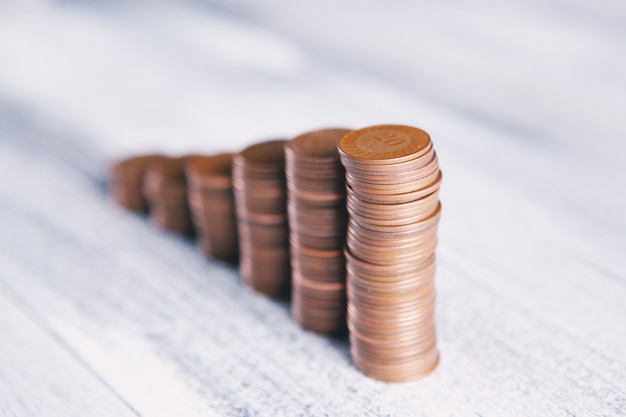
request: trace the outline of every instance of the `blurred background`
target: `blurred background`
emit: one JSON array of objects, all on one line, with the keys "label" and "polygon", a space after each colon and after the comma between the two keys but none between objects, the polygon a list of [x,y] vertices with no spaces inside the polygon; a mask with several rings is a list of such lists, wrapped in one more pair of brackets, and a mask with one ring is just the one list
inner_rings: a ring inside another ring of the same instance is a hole
[{"label": "blurred background", "polygon": [[289,138],[308,130],[331,126],[355,128],[382,123],[400,123],[418,126],[432,134],[447,178],[463,177],[464,164],[519,186],[527,196],[564,208],[577,206],[581,216],[595,228],[626,231],[614,178],[626,178],[623,160],[626,155],[626,3],[618,0],[584,1],[548,0],[477,1],[470,5],[454,0],[435,2],[351,0],[309,2],[229,0],[146,1],[0,0],[0,133],[6,139],[26,141],[42,132],[84,147],[97,156],[101,167],[113,158],[139,152],[164,151],[169,153],[235,151],[259,140],[280,137]]},{"label": "blurred background", "polygon": [[[46,403],[46,396],[33,395],[31,388],[51,380],[53,396],[64,405],[95,403],[74,388],[82,384],[49,366],[63,363],[43,355],[54,345],[90,369],[87,376],[118,390],[120,398],[144,415],[214,415],[203,407],[230,407],[231,415],[253,415],[263,402],[262,415],[297,415],[306,403],[311,415],[450,415],[556,415],[617,415],[626,409],[623,380],[626,370],[625,301],[626,260],[626,2],[622,0],[389,1],[323,0],[300,2],[281,0],[0,0],[0,309],[26,311],[24,318],[1,313],[0,334],[23,335],[19,343],[0,343],[0,407]],[[378,384],[355,372],[346,348],[302,331],[293,323],[286,308],[245,291],[235,271],[204,260],[188,242],[177,239],[106,203],[103,171],[116,158],[147,152],[182,153],[236,151],[264,139],[288,138],[323,127],[358,128],[381,123],[411,124],[431,133],[443,173],[442,213],[437,254],[437,332],[443,363],[423,382],[398,386]],[[40,345],[23,323],[35,322],[53,338]],[[56,394],[62,385],[77,396]]]},{"label": "blurred background", "polygon": [[[292,136],[308,129],[331,125],[354,127],[384,122],[417,124],[441,137],[449,120],[481,125],[510,140],[527,140],[554,147],[586,146],[588,137],[607,145],[622,146],[626,127],[624,119],[626,64],[626,7],[622,1],[511,0],[503,2],[483,0],[469,4],[453,0],[434,2],[352,0],[307,2],[230,0],[144,1],[0,0],[0,96],[4,107],[14,107],[99,145],[106,154],[155,148],[177,151],[211,148],[234,148],[265,137]],[[457,134],[456,141],[468,141]]]}]

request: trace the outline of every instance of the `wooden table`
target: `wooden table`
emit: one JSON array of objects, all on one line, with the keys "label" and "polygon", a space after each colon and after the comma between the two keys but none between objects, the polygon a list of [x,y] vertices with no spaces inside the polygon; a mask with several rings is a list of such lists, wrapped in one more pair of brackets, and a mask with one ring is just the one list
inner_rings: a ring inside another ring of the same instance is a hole
[{"label": "wooden table", "polygon": [[[320,1],[306,5],[284,1],[192,1],[125,5],[121,2],[0,2],[0,416],[469,416],[626,416],[626,8],[621,1],[474,2],[471,7],[452,1],[427,4]],[[111,159],[137,152],[214,152],[241,149],[252,142],[330,126],[360,127],[382,123],[418,125],[431,133],[444,173],[437,281],[437,327],[442,360],[436,371],[419,382],[389,385],[365,377],[352,366],[346,340],[326,338],[301,330],[290,317],[287,304],[264,298],[243,287],[236,268],[204,259],[189,240],[158,231],[144,219],[121,210],[106,198],[103,173]]]}]

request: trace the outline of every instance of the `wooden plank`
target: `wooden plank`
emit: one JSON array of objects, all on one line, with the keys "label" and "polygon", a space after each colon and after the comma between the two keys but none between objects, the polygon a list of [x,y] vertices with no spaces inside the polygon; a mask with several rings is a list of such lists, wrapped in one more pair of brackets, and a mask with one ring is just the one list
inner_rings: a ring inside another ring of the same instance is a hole
[{"label": "wooden plank", "polygon": [[46,416],[72,417],[70,416],[136,416],[137,414],[113,391],[100,380],[55,338],[9,301],[4,295],[0,292],[0,332],[2,339],[0,346],[0,415],[8,417]]},{"label": "wooden plank", "polygon": [[[303,415],[454,415],[476,413],[483,415],[527,415],[527,411],[553,415],[601,415],[624,411],[625,395],[621,377],[626,371],[624,332],[617,331],[615,319],[625,316],[623,280],[594,265],[595,254],[578,238],[571,242],[569,232],[553,221],[554,213],[506,189],[506,185],[457,160],[464,181],[450,181],[450,209],[446,212],[440,250],[438,321],[443,363],[432,376],[414,384],[384,385],[363,376],[350,365],[345,341],[333,341],[301,331],[290,318],[286,307],[244,290],[234,269],[202,260],[187,241],[158,232],[143,220],[109,206],[98,188],[76,170],[45,154],[27,153],[5,146],[0,154],[2,229],[10,232],[0,236],[0,286],[21,299],[108,384],[114,387],[140,414]],[[491,194],[502,197],[488,206],[479,203]],[[12,176],[21,178],[20,184],[5,180]],[[508,221],[508,211],[514,210],[515,221]],[[538,246],[545,252],[533,259]]]}]

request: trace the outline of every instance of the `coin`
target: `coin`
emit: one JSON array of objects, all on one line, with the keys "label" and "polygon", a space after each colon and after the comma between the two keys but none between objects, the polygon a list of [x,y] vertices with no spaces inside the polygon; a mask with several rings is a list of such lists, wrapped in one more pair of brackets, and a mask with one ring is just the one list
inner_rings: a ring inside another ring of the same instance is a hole
[{"label": "coin", "polygon": [[198,236],[198,247],[207,257],[235,263],[238,259],[239,250],[237,224],[232,179],[233,153],[222,153],[213,155],[199,156],[187,159],[184,168],[187,187],[187,200],[192,216],[192,220]]},{"label": "coin", "polygon": [[435,321],[435,289],[437,233],[441,214],[439,195],[442,177],[436,152],[430,137],[424,130],[408,126],[382,125],[357,130],[329,129],[308,132],[289,141],[273,140],[254,144],[236,154],[196,155],[174,158],[157,155],[138,156],[114,163],[107,175],[110,195],[118,204],[135,211],[150,209],[150,220],[159,227],[180,233],[196,230],[198,249],[208,257],[239,263],[242,280],[251,289],[272,297],[292,297],[291,315],[303,328],[320,333],[349,333],[351,355],[355,366],[365,374],[384,381],[401,382],[422,378],[439,363]]},{"label": "coin", "polygon": [[345,310],[346,301],[345,282],[322,282],[306,278],[300,274],[296,269],[292,274],[292,313],[294,318],[305,328],[320,333],[335,333],[343,331],[346,325],[346,308]]},{"label": "coin", "polygon": [[176,233],[185,234],[190,233],[193,229],[187,201],[187,189],[184,170],[186,161],[193,156],[169,157],[164,156],[153,161],[146,167],[143,182],[142,192],[148,203],[150,210],[150,220],[159,227]]},{"label": "coin", "polygon": [[138,212],[143,212],[147,210],[148,206],[142,192],[143,182],[146,169],[152,164],[166,158],[162,155],[154,154],[148,155],[140,155],[116,161],[112,164],[107,172],[107,178],[111,197],[122,206],[130,210]]},{"label": "coin", "polygon": [[413,127],[397,125],[379,125],[353,131],[345,135],[339,143],[339,153],[355,164],[364,163],[369,166],[393,163],[399,163],[418,158],[428,151],[431,142],[429,136],[425,131]]},{"label": "coin", "polygon": [[285,167],[284,140],[272,140],[255,144],[234,155],[233,160],[232,180],[234,191],[235,210],[237,219],[240,253],[240,270],[244,283],[253,289],[271,297],[282,297],[288,295],[290,290],[290,268],[288,230],[286,201],[287,195],[285,180]]},{"label": "coin", "polygon": [[290,233],[292,277],[292,315],[301,326],[307,329],[322,333],[343,332],[346,326],[345,313],[345,260],[342,250],[345,243],[347,216],[345,198],[345,172],[341,164],[337,147],[340,140],[350,130],[342,129],[324,129],[305,133],[285,143],[286,173],[288,196],[287,208]]},{"label": "coin", "polygon": [[422,130],[408,126],[382,125],[353,131],[342,138],[337,147],[346,172],[348,225],[345,251],[347,278],[347,321],[350,337],[352,358],[356,366],[367,375],[389,382],[400,382],[420,378],[432,370],[438,362],[434,317],[435,293],[434,288],[437,233],[441,210],[441,205],[438,199],[442,177],[435,151],[429,135]]},{"label": "coin", "polygon": [[216,191],[224,189],[229,190],[232,188],[232,163],[233,153],[223,153],[214,155],[194,158],[190,158],[185,165],[185,175],[190,188],[200,191]]}]

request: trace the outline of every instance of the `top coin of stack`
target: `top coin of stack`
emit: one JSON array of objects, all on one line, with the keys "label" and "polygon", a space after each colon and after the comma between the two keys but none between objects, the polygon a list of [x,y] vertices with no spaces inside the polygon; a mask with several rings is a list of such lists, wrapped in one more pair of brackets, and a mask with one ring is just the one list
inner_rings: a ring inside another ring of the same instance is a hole
[{"label": "top coin of stack", "polygon": [[438,195],[441,179],[437,158],[428,133],[416,128],[394,125],[382,125],[353,131],[342,138],[339,144],[339,152],[346,171],[348,222],[346,258],[347,266],[348,323],[353,361],[365,374],[384,381],[399,382],[420,378],[436,367],[438,360],[434,322],[434,287],[436,235],[440,212]]},{"label": "top coin of stack", "polygon": [[285,296],[289,294],[290,284],[289,247],[286,207],[284,140],[275,140],[256,144],[245,149],[233,157],[233,182],[240,248],[240,269],[244,282],[253,289],[269,296]]},{"label": "top coin of stack", "polygon": [[130,210],[138,212],[145,212],[148,208],[147,204],[142,191],[144,176],[148,167],[156,162],[163,160],[165,156],[152,154],[133,157],[122,160],[115,163],[111,166],[107,174],[110,194],[118,204]]},{"label": "top coin of stack", "polygon": [[143,185],[143,193],[150,205],[150,220],[160,228],[179,233],[186,233],[191,231],[191,222],[187,200],[187,191],[184,170],[186,161],[192,157],[171,158],[167,157],[154,162],[147,168]]},{"label": "top coin of stack", "polygon": [[288,195],[288,214],[290,233],[292,272],[292,315],[305,328],[322,333],[330,333],[345,330],[345,258],[343,254],[345,239],[347,216],[345,205],[345,183],[344,170],[337,151],[338,141],[350,130],[340,129],[326,129],[303,134],[286,143],[285,148]]},{"label": "top coin of stack", "polygon": [[188,200],[194,226],[198,234],[197,244],[201,251],[207,256],[227,261],[236,261],[238,256],[238,243],[234,201],[232,186],[232,162],[233,154],[226,153],[210,156],[199,156],[190,159],[185,166]]}]

